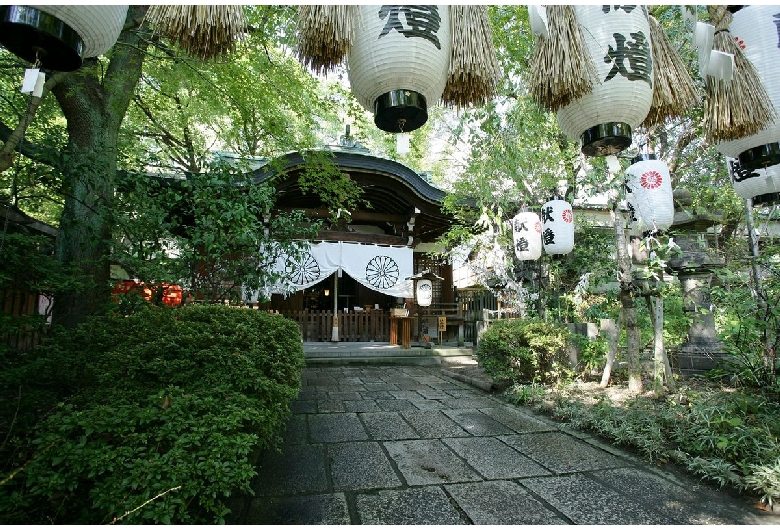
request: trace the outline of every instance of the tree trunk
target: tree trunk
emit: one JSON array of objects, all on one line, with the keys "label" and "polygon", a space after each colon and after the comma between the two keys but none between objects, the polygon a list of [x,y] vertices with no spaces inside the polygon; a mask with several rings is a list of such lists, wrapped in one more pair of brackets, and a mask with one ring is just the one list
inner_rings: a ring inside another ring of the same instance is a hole
[{"label": "tree trunk", "polygon": [[620,298],[622,309],[623,321],[626,326],[626,357],[629,381],[628,386],[629,390],[639,393],[643,390],[641,374],[640,353],[640,332],[637,322],[636,308],[631,289],[632,284],[631,259],[629,254],[623,214],[619,211],[618,203],[614,200],[612,212],[615,230],[615,238],[617,253],[617,263],[618,267],[617,276],[620,286]]},{"label": "tree trunk", "polygon": [[[121,124],[140,75],[147,42],[138,30],[130,31],[125,29],[112,50],[110,63],[102,76],[103,68],[94,60],[85,61],[85,65],[54,87],[53,91],[67,121],[68,142],[63,159],[63,186],[65,193],[65,204],[58,232],[55,252],[58,260],[65,265],[75,268],[86,283],[56,300],[53,322],[70,328],[84,321],[86,317],[98,311],[110,301],[109,253],[112,221],[110,208],[115,190],[118,150],[117,141]],[[131,6],[125,28],[138,26],[147,7]]]}]

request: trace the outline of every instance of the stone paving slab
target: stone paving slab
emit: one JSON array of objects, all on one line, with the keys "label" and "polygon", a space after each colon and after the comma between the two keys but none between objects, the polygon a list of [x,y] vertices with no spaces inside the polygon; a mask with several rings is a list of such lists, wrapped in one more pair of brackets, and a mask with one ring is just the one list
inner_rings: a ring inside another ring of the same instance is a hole
[{"label": "stone paving slab", "polygon": [[438,487],[426,487],[401,490],[385,490],[372,494],[362,494],[357,496],[357,510],[362,524],[379,525],[446,525],[467,524],[467,521],[453,505],[444,491]]},{"label": "stone paving slab", "polygon": [[474,437],[470,438],[449,438],[441,440],[474,469],[487,479],[511,479],[550,475],[551,473],[546,469],[494,437]]},{"label": "stone paving slab", "polygon": [[674,476],[668,473],[652,472],[643,469],[622,468],[591,473],[594,479],[630,498],[643,499],[657,510],[669,514],[683,524],[713,525],[762,524],[762,516],[748,512],[748,506],[740,509],[740,501],[735,498],[735,504],[725,504],[719,501],[726,493],[721,491],[717,494],[694,479]]},{"label": "stone paving slab", "polygon": [[285,446],[283,454],[272,452],[266,452],[257,464],[257,476],[253,479],[252,488],[258,496],[268,496],[291,495],[306,493],[319,493],[327,491],[329,487],[325,466],[325,454],[323,445],[300,444]]},{"label": "stone paving slab", "polygon": [[587,471],[617,467],[626,464],[607,452],[579,440],[574,439],[565,434],[556,432],[536,433],[498,437],[503,441],[525,455],[556,473],[567,473]]},{"label": "stone paving slab", "polygon": [[612,490],[580,473],[575,475],[535,478],[522,480],[521,484],[539,496],[547,503],[560,512],[575,524],[596,525],[656,525],[681,524],[678,520],[661,514],[647,508],[649,504],[646,499],[634,499],[618,495]]},{"label": "stone paving slab", "polygon": [[515,408],[500,405],[493,407],[480,409],[481,412],[510,428],[517,433],[547,432],[557,430],[557,428],[549,423],[542,421],[522,412]]},{"label": "stone paving slab", "polygon": [[481,480],[480,475],[455,455],[450,448],[445,445],[439,440],[408,440],[410,441],[384,442],[390,457],[395,461],[407,484],[411,486],[449,483]]},{"label": "stone paving slab", "polygon": [[344,491],[387,488],[394,488],[402,485],[379,442],[347,442],[349,443],[329,444],[327,454],[330,465],[334,489]]},{"label": "stone paving slab", "polygon": [[442,412],[454,421],[470,434],[474,436],[488,436],[506,434],[514,434],[513,430],[479,411],[475,409],[459,409],[455,410],[445,410]]},{"label": "stone paving slab", "polygon": [[350,518],[346,498],[343,492],[311,496],[272,498],[260,498],[252,500],[244,524],[253,525],[313,525],[317,524],[334,525],[350,525]]},{"label": "stone paving slab", "polygon": [[371,438],[375,440],[398,440],[416,438],[417,434],[398,412],[361,413],[359,416]]},{"label": "stone paving slab", "polygon": [[464,511],[472,522],[477,525],[534,525],[567,524],[566,520],[562,518],[554,511],[541,502],[532,497],[522,486],[510,481],[490,481],[474,483],[447,485],[443,486]]},{"label": "stone paving slab", "polygon": [[446,370],[431,367],[389,366],[315,366],[304,369],[300,396],[292,406],[293,415],[284,433],[281,453],[266,450],[256,462],[257,475],[251,483],[255,495],[230,498],[236,524],[631,524],[778,524],[780,519],[701,483],[693,477],[660,470],[590,434],[571,430],[521,407],[515,407],[446,374]]},{"label": "stone paving slab", "polygon": [[442,411],[436,410],[416,410],[402,412],[402,416],[412,427],[418,434],[420,438],[439,438],[461,436],[469,436],[468,432],[447,416]]}]

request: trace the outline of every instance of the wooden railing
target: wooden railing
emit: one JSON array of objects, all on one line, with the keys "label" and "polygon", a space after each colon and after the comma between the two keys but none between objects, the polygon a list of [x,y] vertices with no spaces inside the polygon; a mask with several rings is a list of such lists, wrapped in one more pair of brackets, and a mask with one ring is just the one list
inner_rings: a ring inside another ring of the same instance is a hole
[{"label": "wooden railing", "polygon": [[[337,311],[339,341],[348,342],[389,342],[389,313],[383,310],[372,310],[350,311],[346,313],[342,311]],[[324,342],[332,340],[333,318],[333,312],[321,310],[303,310],[301,311],[278,311],[285,317],[295,321],[298,325],[305,342]]]}]

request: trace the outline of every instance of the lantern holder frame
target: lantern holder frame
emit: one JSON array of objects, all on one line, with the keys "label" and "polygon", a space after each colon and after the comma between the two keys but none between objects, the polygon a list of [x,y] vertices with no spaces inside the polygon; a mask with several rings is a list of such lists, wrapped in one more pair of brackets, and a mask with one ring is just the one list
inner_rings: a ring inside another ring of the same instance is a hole
[{"label": "lantern holder frame", "polygon": [[[392,133],[405,132],[411,132],[419,128],[427,122],[428,116],[426,99],[421,93],[410,90],[399,89],[382,94],[374,101],[374,121],[376,126],[383,131]],[[398,124],[403,124],[401,131]]]},{"label": "lantern holder frame", "polygon": [[747,150],[739,154],[738,158],[742,168],[751,171],[764,168],[775,165],[780,164],[780,142],[774,142],[755,147]]},{"label": "lantern holder frame", "polygon": [[632,129],[630,125],[622,122],[607,122],[587,129],[580,135],[581,147],[581,151],[584,155],[592,157],[597,156],[601,156],[616,155],[628,147],[632,144]]},{"label": "lantern holder frame", "polygon": [[0,7],[0,43],[13,54],[31,63],[39,61],[42,68],[65,72],[74,71],[81,67],[84,42],[75,30],[57,17],[31,6],[5,5]]}]

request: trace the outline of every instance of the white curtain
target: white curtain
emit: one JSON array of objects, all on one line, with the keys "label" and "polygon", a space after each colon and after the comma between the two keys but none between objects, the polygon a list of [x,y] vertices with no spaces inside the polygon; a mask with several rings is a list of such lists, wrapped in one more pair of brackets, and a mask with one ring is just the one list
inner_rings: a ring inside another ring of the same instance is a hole
[{"label": "white curtain", "polygon": [[409,298],[413,297],[413,281],[404,279],[413,276],[413,249],[406,247],[387,247],[383,246],[341,242],[321,242],[308,245],[300,258],[282,255],[277,258],[273,270],[281,275],[284,280],[270,288],[270,293],[284,294],[308,288],[327,278],[340,268],[346,273],[364,286],[391,296]]}]

